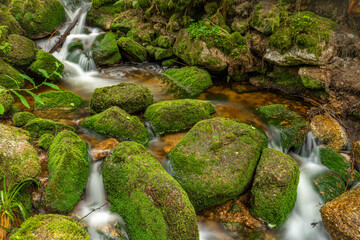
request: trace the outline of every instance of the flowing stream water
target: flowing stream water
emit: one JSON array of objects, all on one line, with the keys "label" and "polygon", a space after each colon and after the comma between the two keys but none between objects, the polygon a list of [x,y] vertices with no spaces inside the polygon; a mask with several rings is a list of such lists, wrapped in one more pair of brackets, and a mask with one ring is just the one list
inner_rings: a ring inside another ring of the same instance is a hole
[{"label": "flowing stream water", "polygon": [[[74,92],[89,101],[92,92],[96,88],[118,84],[125,81],[140,83],[150,88],[156,101],[176,99],[176,94],[167,91],[167,85],[157,76],[165,69],[154,63],[146,63],[140,64],[126,63],[102,70],[98,70],[92,58],[91,47],[97,37],[104,32],[97,28],[86,27],[87,33],[85,31],[86,10],[92,5],[87,1],[79,1],[63,0],[69,23],[82,11],[77,25],[71,32],[64,43],[60,51],[53,53],[65,66],[65,75],[60,85],[64,88]],[[319,212],[321,199],[313,189],[311,181],[311,177],[326,169],[319,162],[314,140],[309,136],[306,143],[298,153],[290,153],[299,162],[301,171],[296,204],[288,219],[281,230],[282,239],[297,240],[328,239],[327,233],[323,229],[320,224],[315,224],[321,220]],[[263,105],[280,103],[299,113],[306,113],[306,106],[299,101],[290,99],[244,84],[227,85],[223,83],[219,84],[214,81],[214,85],[197,99],[210,100],[216,107],[216,116],[229,117],[265,128],[259,117],[255,115],[251,109]],[[120,216],[110,212],[108,203],[105,198],[105,194],[100,167],[101,161],[93,162],[91,172],[86,189],[85,200],[79,202],[74,211],[87,225],[92,239],[106,239],[105,235],[110,236],[114,226],[125,226]],[[168,153],[185,134],[179,133],[162,136],[154,136],[149,147],[154,156],[163,164]],[[57,116],[55,120],[62,120],[77,127],[82,138],[92,146],[103,139],[99,136],[80,127],[78,123],[80,119],[87,116],[81,115],[77,116],[71,115],[65,116]],[[224,232],[215,231],[207,222],[199,222],[200,236],[201,240],[234,239]],[[51,40],[42,40],[37,43],[45,51],[49,51],[59,38],[54,36]],[[81,41],[84,47],[83,51],[79,50],[69,53],[68,45],[75,41]],[[276,138],[271,138],[274,140],[269,142],[269,146],[283,151],[276,142]],[[67,24],[59,30],[61,34],[66,30]],[[123,235],[127,238],[126,233],[122,231]],[[310,224],[317,225],[313,228]]]}]

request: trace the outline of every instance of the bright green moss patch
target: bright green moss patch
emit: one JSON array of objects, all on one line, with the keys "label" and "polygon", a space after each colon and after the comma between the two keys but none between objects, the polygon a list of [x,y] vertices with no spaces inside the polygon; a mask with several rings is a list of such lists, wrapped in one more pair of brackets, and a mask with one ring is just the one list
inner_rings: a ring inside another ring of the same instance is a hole
[{"label": "bright green moss patch", "polygon": [[195,211],[188,198],[186,193],[176,181],[164,170],[162,166],[144,147],[137,143],[133,142],[122,142],[117,145],[112,154],[107,157],[102,164],[102,172],[107,198],[111,203],[111,210],[120,214],[126,223],[127,231],[130,239],[144,240],[153,239],[170,239],[174,240],[183,239],[199,239],[197,223]]},{"label": "bright green moss patch", "polygon": [[2,33],[0,37],[0,42],[6,39],[7,34],[3,34],[5,33],[4,31],[9,34],[17,34],[22,35],[24,34],[24,30],[22,28],[16,20],[11,14],[8,7],[2,5],[7,3],[3,1],[3,2],[0,1],[0,3],[2,3],[4,4],[0,4],[0,24],[1,26],[5,26],[7,27],[5,31],[4,27],[2,30],[3,35]]},{"label": "bright green moss patch", "polygon": [[10,237],[11,240],[19,240],[42,239],[60,239],[83,240],[90,240],[90,236],[82,225],[75,221],[71,218],[67,216],[51,214],[44,215],[36,215],[26,220],[17,231],[17,232]]},{"label": "bright green moss patch", "polygon": [[316,79],[312,78],[308,76],[301,76],[301,79],[303,84],[306,88],[315,89],[322,89],[323,87],[323,86],[322,82]]},{"label": "bright green moss patch", "polygon": [[263,150],[259,163],[257,167],[251,191],[252,196],[251,201],[251,207],[250,211],[252,215],[262,219],[270,223],[278,226],[283,223],[295,204],[297,193],[297,187],[299,180],[300,171],[297,162],[289,156],[276,150],[267,148]]},{"label": "bright green moss patch", "polygon": [[205,70],[195,67],[184,67],[179,69],[169,69],[165,71],[162,75],[172,82],[178,87],[182,89],[191,96],[197,96],[205,90],[212,85],[211,75]]},{"label": "bright green moss patch", "polygon": [[27,123],[24,127],[27,131],[29,131],[32,137],[40,137],[44,134],[46,133],[50,134],[55,135],[61,132],[62,131],[66,130],[75,132],[74,128],[65,124],[59,122],[55,122],[47,119],[37,118],[35,118]]},{"label": "bright green moss patch", "polygon": [[176,65],[176,62],[177,64],[179,60],[176,58],[171,58],[173,59],[169,59],[162,61],[162,64],[160,64],[164,67],[170,67]]},{"label": "bright green moss patch", "polygon": [[171,47],[172,43],[172,41],[170,37],[168,36],[160,36],[157,40],[157,45],[162,48],[167,48]]},{"label": "bright green moss patch", "polygon": [[42,148],[47,151],[49,148],[54,138],[54,136],[50,134],[43,134],[40,138],[38,144],[38,146]]},{"label": "bright green moss patch", "polygon": [[50,81],[57,81],[61,79],[62,78],[55,74],[53,74],[55,70],[56,71],[61,75],[64,69],[64,65],[51,54],[43,51],[42,50],[38,50],[36,56],[36,61],[35,61],[30,65],[29,70],[33,73],[42,78],[44,78],[44,76],[40,73],[39,69],[42,69],[46,71],[50,77],[49,78]]},{"label": "bright green moss patch", "polygon": [[24,86],[24,80],[19,74],[21,73],[7,63],[5,62],[0,58],[0,85],[5,87],[8,88],[17,89],[17,86],[21,87]]},{"label": "bright green moss patch", "polygon": [[286,8],[280,7],[275,7],[269,10],[265,9],[262,8],[261,4],[260,4],[256,6],[255,11],[254,11],[250,21],[250,26],[259,31],[265,34],[270,34],[274,32],[280,25],[280,24],[283,20],[287,18],[288,14],[288,12]]},{"label": "bright green moss patch", "polygon": [[31,40],[25,37],[15,34],[11,34],[8,38],[9,43],[11,48],[11,51],[10,51],[4,55],[4,59],[11,64],[19,66],[30,65],[34,59],[35,57],[36,52],[35,47],[35,43]]},{"label": "bright green moss patch", "polygon": [[[0,92],[0,103],[4,108],[4,112],[5,114],[11,110],[14,103],[14,99],[11,94],[12,93],[8,92],[2,91],[4,92]],[[0,89],[5,89],[4,87],[0,86]]]},{"label": "bright green moss patch", "polygon": [[174,54],[172,49],[171,48],[167,49],[161,48],[156,48],[154,55],[155,56],[155,60],[160,60],[172,57]]},{"label": "bright green moss patch", "polygon": [[77,95],[69,91],[62,90],[60,91],[48,91],[44,93],[39,94],[38,97],[42,100],[44,104],[40,104],[39,102],[35,101],[34,108],[36,110],[74,110],[79,108],[84,103],[84,99],[83,99]]},{"label": "bright green moss patch", "polygon": [[88,118],[81,122],[81,126],[88,128],[100,134],[108,136],[114,137],[120,140],[132,140],[140,143],[146,145],[149,139],[149,136],[146,127],[143,125],[138,117],[129,115],[122,109],[116,106],[114,106],[98,114],[92,116]]},{"label": "bright green moss patch", "polygon": [[30,112],[19,112],[14,114],[12,119],[13,121],[14,126],[21,127],[22,127],[27,124],[27,123],[35,118],[34,114],[33,114]]},{"label": "bright green moss patch", "polygon": [[53,210],[64,213],[68,213],[72,210],[79,200],[86,186],[90,169],[90,165],[88,161],[86,143],[74,133],[70,131],[63,131],[56,136],[50,147],[48,155],[48,165],[49,173],[48,184],[45,190],[45,200],[48,207]]},{"label": "bright green moss patch", "polygon": [[130,38],[122,37],[118,40],[118,44],[120,48],[124,51],[124,55],[129,59],[136,62],[143,62],[147,60],[147,52],[145,48],[146,47],[144,47],[132,39]]},{"label": "bright green moss patch", "polygon": [[321,197],[323,201],[327,202],[341,195],[345,190],[345,184],[344,182],[337,174],[333,173],[326,173],[324,174],[319,175],[321,176],[317,176],[313,179],[313,183],[315,187],[315,188]]},{"label": "bright green moss patch", "polygon": [[264,132],[250,125],[233,120],[224,118],[217,117],[211,119],[198,122],[181,140],[169,154],[169,158],[173,169],[173,176],[180,184],[188,194],[190,199],[196,210],[200,210],[205,208],[223,203],[228,200],[240,195],[250,187],[262,149],[266,147],[267,143],[267,138]]},{"label": "bright green moss patch", "polygon": [[102,6],[110,3],[114,3],[118,1],[116,0],[92,0],[92,5],[94,8],[98,8]]},{"label": "bright green moss patch", "polygon": [[110,31],[110,32],[107,33],[103,35],[101,35],[96,39],[95,43],[92,48],[93,53],[93,57],[96,64],[100,66],[109,65],[113,65],[117,63],[121,60],[121,56],[117,45],[116,38],[114,33]]},{"label": "bright green moss patch", "polygon": [[181,131],[187,129],[191,127],[197,122],[205,119],[210,118],[211,114],[215,113],[215,106],[208,101],[195,100],[189,99],[185,99],[183,100],[164,101],[152,105],[147,108],[144,115],[145,118],[150,121],[150,122],[153,127],[156,134],[172,133]]},{"label": "bright green moss patch", "polygon": [[285,87],[285,89],[291,89],[297,92],[301,92],[301,91],[305,90],[305,88],[301,79],[300,78],[295,76],[289,72],[284,69],[280,68],[276,68],[271,74],[271,77],[275,83],[283,87]]}]

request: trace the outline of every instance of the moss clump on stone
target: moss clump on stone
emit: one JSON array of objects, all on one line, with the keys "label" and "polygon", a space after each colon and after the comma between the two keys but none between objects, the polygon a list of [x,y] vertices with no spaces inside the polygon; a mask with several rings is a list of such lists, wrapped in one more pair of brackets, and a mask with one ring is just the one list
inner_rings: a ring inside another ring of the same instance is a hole
[{"label": "moss clump on stone", "polygon": [[268,105],[257,108],[255,112],[260,115],[262,119],[267,125],[275,127],[276,129],[280,131],[280,143],[283,149],[287,150],[292,147],[298,147],[302,145],[304,141],[306,135],[308,131],[308,122],[301,117],[297,114],[289,110],[280,104],[276,104],[272,105]]},{"label": "moss clump on stone", "polygon": [[88,12],[87,17],[87,23],[92,26],[98,27],[105,30],[110,30],[110,25],[111,23],[122,10],[121,6],[116,5],[109,3],[111,4],[104,5],[98,8],[93,5],[92,6]]},{"label": "moss clump on stone", "polygon": [[12,34],[8,36],[8,41],[10,45],[11,49],[11,51],[10,51],[4,55],[4,59],[8,62],[14,65],[21,66],[30,65],[34,59],[36,54],[35,43],[31,40],[25,37],[16,34]]},{"label": "moss clump on stone", "polygon": [[176,64],[179,60],[176,58],[171,58],[173,59],[169,59],[162,61],[162,66],[165,67],[170,67],[176,65]]},{"label": "moss clump on stone", "polygon": [[138,117],[129,115],[123,110],[116,106],[114,106],[98,114],[92,116],[88,118],[81,122],[81,126],[85,127],[103,135],[114,137],[120,140],[132,140],[140,143],[146,145],[149,139],[149,136],[146,127],[143,125]]},{"label": "moss clump on stone", "polygon": [[35,117],[31,112],[19,112],[14,114],[12,119],[13,121],[14,126],[21,127],[25,126],[28,122],[36,118]]},{"label": "moss clump on stone", "polygon": [[34,108],[34,110],[65,110],[65,111],[78,109],[84,103],[84,99],[83,99],[77,95],[69,91],[62,90],[60,91],[50,91],[43,93],[39,94],[38,97],[42,100],[44,104],[40,104],[39,102],[35,101]]},{"label": "moss clump on stone", "polygon": [[47,79],[50,81],[57,81],[61,79],[60,75],[54,74],[53,74],[55,71],[61,75],[64,69],[64,65],[51,54],[43,51],[42,50],[38,50],[36,56],[36,60],[30,65],[29,70],[36,75],[42,78],[44,78],[43,74],[38,70],[41,69],[45,70],[50,77]]},{"label": "moss clump on stone", "polygon": [[250,26],[259,31],[265,34],[269,34],[273,33],[288,16],[288,12],[286,8],[280,7],[275,7],[269,10],[265,9],[262,8],[262,7],[261,4],[257,5],[251,17],[250,24]]},{"label": "moss clump on stone", "polygon": [[308,76],[301,76],[301,79],[303,84],[306,88],[315,89],[320,89],[324,88],[323,84],[319,80],[312,78]]},{"label": "moss clump on stone", "polygon": [[154,55],[155,56],[155,60],[161,60],[172,57],[174,54],[172,49],[171,48],[167,49],[161,48],[156,48]]},{"label": "moss clump on stone", "polygon": [[122,37],[118,40],[118,44],[120,48],[124,51],[124,55],[129,59],[136,62],[143,62],[147,60],[147,52],[145,48],[146,47],[144,47],[132,39],[130,38]]},{"label": "moss clump on stone", "polygon": [[305,90],[305,86],[303,84],[302,80],[298,77],[297,77],[288,70],[288,68],[283,68],[279,67],[274,70],[271,74],[271,79],[278,85],[286,90],[298,92],[301,92]]},{"label": "moss clump on stone", "polygon": [[26,220],[16,232],[9,238],[12,240],[37,239],[60,239],[83,240],[90,240],[90,236],[82,225],[75,221],[70,217],[61,215],[49,214],[43,215],[35,215]]},{"label": "moss clump on stone", "polygon": [[56,136],[50,147],[48,155],[48,165],[49,173],[48,184],[45,190],[45,200],[49,208],[63,213],[68,213],[72,210],[79,200],[86,186],[90,169],[90,165],[88,160],[86,143],[78,136],[74,133],[70,131],[63,131]]},{"label": "moss clump on stone", "polygon": [[[4,108],[4,114],[8,113],[11,110],[14,103],[14,99],[10,93],[10,92],[7,91],[6,92],[4,87],[0,86],[0,93],[0,103]],[[3,91],[1,90],[5,90]]]},{"label": "moss clump on stone", "polygon": [[1,85],[7,88],[17,89],[18,85],[20,87],[24,86],[24,79],[20,76],[20,72],[7,63],[5,62],[0,58],[0,85]]},{"label": "moss clump on stone", "polygon": [[102,66],[109,65],[113,65],[117,63],[121,60],[121,56],[117,45],[116,38],[115,34],[111,31],[103,35],[100,35],[96,40],[94,46],[92,47],[93,55],[94,60],[97,65]]},{"label": "moss clump on stone", "polygon": [[337,174],[333,173],[327,173],[329,172],[317,176],[313,179],[313,183],[322,200],[326,202],[331,200],[341,195],[345,190],[345,184],[344,182]]},{"label": "moss clump on stone", "polygon": [[180,184],[188,194],[191,201],[197,211],[205,208],[223,203],[228,200],[240,195],[250,187],[262,149],[266,147],[267,143],[267,138],[264,132],[250,125],[233,120],[224,118],[217,117],[211,119],[198,122],[181,140],[175,148],[169,153],[169,157],[173,172],[173,176]]},{"label": "moss clump on stone", "polygon": [[159,47],[163,48],[167,48],[171,47],[172,43],[172,41],[170,37],[168,36],[161,36],[157,39],[157,43]]},{"label": "moss clump on stone", "polygon": [[128,83],[120,83],[120,84],[112,86],[100,88],[95,89],[92,95],[90,102],[90,109],[96,112],[101,112],[113,106],[117,106],[129,113],[133,113],[141,111],[146,109],[150,105],[154,103],[153,96],[149,88],[145,86],[140,84]]},{"label": "moss clump on stone", "polygon": [[38,146],[42,148],[46,151],[48,150],[54,138],[54,136],[50,134],[43,134],[40,138],[38,144]]},{"label": "moss clump on stone", "polygon": [[329,147],[325,147],[327,148],[320,148],[319,151],[321,163],[328,168],[341,176],[342,179],[351,186],[355,183],[360,179],[360,173],[354,169],[352,172],[352,167],[350,163],[338,153],[333,149]]},{"label": "moss clump on stone", "polygon": [[142,146],[134,142],[122,142],[117,145],[112,154],[105,159],[102,165],[102,172],[104,181],[105,189],[108,199],[111,203],[111,210],[120,214],[126,222],[127,232],[130,239],[146,240],[149,239],[199,239],[196,216],[194,209],[189,200],[186,193],[176,181],[166,172],[158,161]]},{"label": "moss clump on stone", "polygon": [[98,8],[102,6],[110,3],[114,3],[118,1],[119,0],[92,0],[92,5],[94,8]]},{"label": "moss clump on stone", "polygon": [[211,77],[209,73],[205,70],[195,67],[184,67],[179,69],[169,69],[165,71],[162,75],[172,82],[178,87],[182,89],[191,96],[197,96],[205,90],[212,85]]},{"label": "moss clump on stone", "polygon": [[8,7],[2,5],[7,3],[1,2],[0,3],[4,3],[2,4],[0,4],[0,22],[2,26],[6,26],[6,30],[5,28],[2,29],[2,33],[0,37],[0,42],[1,42],[6,39],[7,33],[10,34],[17,34],[22,35],[24,34],[24,30],[22,28],[16,20],[11,14]]},{"label": "moss clump on stone", "polygon": [[55,135],[62,131],[66,130],[75,132],[74,128],[65,124],[59,122],[55,122],[47,119],[37,118],[35,118],[27,123],[24,127],[27,131],[29,131],[32,137],[40,137],[44,134],[46,133],[50,134]]},{"label": "moss clump on stone", "polygon": [[252,215],[262,219],[270,223],[278,226],[283,223],[295,204],[297,193],[297,188],[300,174],[299,167],[296,161],[289,156],[283,153],[273,149],[264,149],[257,167],[251,191],[252,195],[251,202],[251,207],[250,211]]},{"label": "moss clump on stone", "polygon": [[195,100],[191,99],[185,99],[183,100],[164,101],[152,105],[147,108],[144,115],[145,118],[150,121],[151,124],[154,128],[156,134],[172,133],[181,131],[192,127],[198,121],[210,118],[211,114],[215,113],[215,106],[208,101]]},{"label": "moss clump on stone", "polygon": [[9,6],[10,11],[22,27],[26,32],[26,36],[30,37],[34,37],[45,34],[49,32],[53,32],[54,29],[65,21],[65,10],[61,3],[57,0],[29,0],[25,2],[22,0],[12,0]]},{"label": "moss clump on stone", "polygon": [[79,40],[74,42],[73,42],[68,45],[68,51],[71,52],[72,52],[78,49],[83,50],[83,46],[84,47],[82,42]]}]

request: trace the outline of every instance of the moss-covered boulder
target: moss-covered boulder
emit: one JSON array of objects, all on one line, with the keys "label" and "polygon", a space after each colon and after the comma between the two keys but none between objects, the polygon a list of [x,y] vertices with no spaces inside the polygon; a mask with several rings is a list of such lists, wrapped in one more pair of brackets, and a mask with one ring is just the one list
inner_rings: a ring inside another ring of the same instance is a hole
[{"label": "moss-covered boulder", "polygon": [[87,150],[87,145],[81,138],[71,131],[63,131],[56,136],[50,147],[48,155],[48,168],[49,172],[48,183],[45,190],[45,202],[50,209],[60,212],[67,213],[72,210],[79,200],[86,186],[90,170],[90,165],[88,161]]},{"label": "moss-covered boulder", "polygon": [[328,168],[341,176],[342,179],[351,186],[360,179],[360,173],[354,169],[352,167],[351,163],[350,163],[343,157],[333,149],[329,147],[325,147],[327,148],[320,148],[319,151],[320,159],[322,164]]},{"label": "moss-covered boulder", "polygon": [[[36,177],[40,172],[40,164],[39,164],[36,151],[33,147],[29,142],[28,132],[18,128],[0,124],[0,168],[4,171],[7,183],[10,183],[15,184],[27,178],[32,177]],[[0,175],[2,180],[3,173],[1,171]]]},{"label": "moss-covered boulder", "polygon": [[173,51],[171,48],[166,49],[162,48],[156,48],[154,55],[156,61],[157,60],[161,60],[169,58],[173,56],[174,56]]},{"label": "moss-covered boulder", "polygon": [[35,43],[31,40],[25,37],[16,34],[12,34],[8,36],[8,41],[10,45],[11,51],[7,52],[8,53],[4,54],[4,59],[11,64],[18,66],[22,66],[29,65],[32,63],[35,58],[36,51],[35,47]]},{"label": "moss-covered boulder", "polygon": [[29,122],[35,118],[34,114],[33,114],[30,112],[17,112],[19,113],[15,113],[12,118],[14,126],[18,127],[22,127],[26,125]]},{"label": "moss-covered boulder", "polygon": [[90,9],[87,13],[87,24],[91,26],[95,26],[107,31],[110,30],[110,26],[112,22],[118,15],[123,10],[122,6],[118,5],[114,5],[113,3],[106,4],[99,7],[95,7],[94,2],[92,6]]},{"label": "moss-covered boulder", "polygon": [[75,221],[70,217],[61,215],[49,214],[43,215],[35,215],[26,220],[16,232],[16,233],[10,236],[10,240],[36,239],[59,239],[86,240],[90,240],[90,237],[86,230],[82,225]]},{"label": "moss-covered boulder", "polygon": [[192,127],[196,123],[201,120],[210,118],[211,114],[215,113],[215,107],[211,102],[207,101],[188,99],[182,100],[164,101],[152,105],[147,108],[145,112],[144,117],[150,122],[153,127],[156,134],[172,133],[181,131]]},{"label": "moss-covered boulder", "polygon": [[266,34],[270,34],[273,33],[280,24],[284,17],[286,17],[287,11],[278,7],[273,6],[275,7],[271,8],[271,7],[264,8],[260,5],[258,5],[255,9],[250,19],[249,23],[250,27],[251,27],[262,33]]},{"label": "moss-covered boulder", "polygon": [[20,87],[24,86],[24,79],[20,76],[20,72],[7,63],[5,62],[0,58],[0,85],[5,87],[7,88],[11,88],[15,89],[19,86]]},{"label": "moss-covered boulder", "polygon": [[94,8],[98,8],[102,6],[110,3],[114,3],[118,1],[116,0],[92,0],[92,5]]},{"label": "moss-covered boulder", "polygon": [[[51,54],[43,51],[42,50],[38,50],[36,56],[36,60],[30,65],[29,70],[34,74],[39,77],[44,78],[45,76],[38,70],[40,69],[45,70],[49,76],[48,80],[51,81],[57,81],[61,79],[61,76],[57,75],[59,74],[61,75],[64,69],[64,65],[57,59]],[[55,72],[59,73],[57,74],[53,73]]]},{"label": "moss-covered boulder", "polygon": [[31,136],[34,137],[40,137],[44,134],[46,133],[50,134],[55,135],[61,132],[62,131],[66,130],[75,132],[74,128],[65,124],[59,122],[55,122],[47,119],[37,118],[35,118],[27,123],[24,127],[27,131],[29,131]]},{"label": "moss-covered boulder", "polygon": [[120,214],[126,223],[127,231],[130,239],[146,240],[147,239],[199,239],[196,215],[193,207],[190,202],[186,193],[176,181],[164,170],[162,166],[144,147],[137,143],[133,142],[121,142],[114,150],[112,154],[107,157],[102,164],[102,171],[106,193],[109,201],[111,202],[111,210]]},{"label": "moss-covered boulder", "polygon": [[123,55],[127,57],[130,60],[136,62],[143,62],[147,60],[147,53],[146,48],[141,45],[132,39],[130,38],[125,37],[121,37],[118,41],[118,45],[123,52]]},{"label": "moss-covered boulder", "polygon": [[197,96],[211,86],[212,82],[210,74],[206,70],[195,67],[184,67],[179,69],[169,69],[162,73],[162,75],[172,82],[178,87],[184,90],[188,94],[192,96]]},{"label": "moss-covered boulder", "polygon": [[154,103],[154,99],[152,94],[149,88],[145,86],[140,84],[128,83],[120,83],[120,84],[112,86],[100,88],[95,89],[92,95],[90,102],[90,108],[95,112],[101,112],[113,106],[117,106],[123,109],[129,113],[133,113],[141,111],[146,109],[150,105]]},{"label": "moss-covered boulder", "polygon": [[65,10],[59,0],[29,0],[24,2],[23,0],[12,0],[9,6],[10,11],[22,27],[26,32],[26,36],[31,37],[41,36],[53,31],[57,27],[61,25],[66,19],[65,14]]},{"label": "moss-covered boulder", "polygon": [[40,104],[39,102],[35,101],[34,106],[34,110],[63,110],[68,111],[77,109],[82,105],[84,104],[84,99],[83,99],[77,95],[69,91],[62,90],[60,91],[49,91],[39,94],[38,97],[42,100],[44,104]]},{"label": "moss-covered boulder", "polygon": [[360,207],[360,186],[357,186],[356,188],[346,192],[341,195],[333,200],[326,203],[320,210],[321,214],[322,220],[327,231],[332,239],[336,240],[351,239],[359,239],[359,229],[360,221],[359,217]]},{"label": "moss-covered boulder", "polygon": [[88,118],[81,122],[81,126],[85,127],[103,135],[114,137],[120,140],[132,140],[140,143],[146,145],[149,139],[149,136],[146,127],[143,125],[138,117],[129,115],[126,111],[116,106],[114,106],[98,114],[92,116]]},{"label": "moss-covered boulder", "polygon": [[298,147],[302,145],[304,141],[306,135],[308,131],[308,124],[306,120],[305,120],[297,114],[289,110],[280,104],[270,105],[262,106],[256,109],[256,113],[259,114],[262,119],[266,124],[275,128],[280,131],[280,143],[283,149],[287,150],[291,147]]},{"label": "moss-covered boulder", "polygon": [[12,108],[14,103],[14,99],[11,94],[10,92],[4,90],[7,89],[1,86],[0,87],[0,104],[3,106],[4,110],[4,114],[5,114],[10,111],[11,111]]},{"label": "moss-covered boulder", "polygon": [[196,210],[200,210],[204,208],[220,204],[241,194],[250,187],[262,149],[266,147],[267,143],[267,138],[264,132],[250,125],[233,120],[217,117],[211,119],[198,122],[181,140],[175,148],[169,153],[169,157],[173,171],[173,176],[180,184],[188,194],[190,199]]},{"label": "moss-covered boulder", "polygon": [[324,202],[330,201],[331,200],[337,197],[342,194],[345,190],[345,184],[343,180],[337,174],[333,173],[326,172],[326,173],[321,174],[313,179],[313,183],[315,187],[315,188]]},{"label": "moss-covered boulder", "polygon": [[115,31],[119,30],[124,33],[128,33],[131,29],[135,29],[142,21],[141,18],[141,14],[142,16],[141,10],[137,9],[128,9],[130,10],[123,11],[119,14],[116,17],[112,22],[110,26],[111,30]]},{"label": "moss-covered boulder", "polygon": [[107,33],[99,36],[98,36],[92,48],[93,54],[93,58],[95,62],[98,66],[106,66],[113,65],[121,61],[121,55],[118,48],[115,34],[111,31]]},{"label": "moss-covered boulder", "polygon": [[46,151],[48,150],[51,144],[54,139],[54,136],[50,134],[43,134],[40,138],[38,144],[38,146],[42,148]]},{"label": "moss-covered boulder", "polygon": [[[2,33],[0,37],[0,42],[6,39],[6,33],[11,34],[16,34],[23,35],[25,32],[16,20],[12,15],[7,7],[2,4],[0,4],[0,26],[6,26],[6,29],[3,28],[1,29]],[[2,2],[0,2],[0,3],[4,3]]]},{"label": "moss-covered boulder", "polygon": [[157,40],[157,45],[162,48],[168,48],[172,46],[173,42],[172,38],[169,36],[160,36]]},{"label": "moss-covered boulder", "polygon": [[297,188],[299,180],[300,171],[297,162],[289,156],[276,150],[267,148],[263,150],[259,163],[257,167],[251,191],[252,195],[251,202],[251,207],[250,211],[252,215],[264,220],[271,224],[279,225],[283,223],[295,204],[297,193]]}]

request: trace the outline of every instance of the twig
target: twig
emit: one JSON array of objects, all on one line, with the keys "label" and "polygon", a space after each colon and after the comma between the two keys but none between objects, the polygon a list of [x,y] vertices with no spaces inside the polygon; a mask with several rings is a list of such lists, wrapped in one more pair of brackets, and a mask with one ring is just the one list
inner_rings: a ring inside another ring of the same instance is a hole
[{"label": "twig", "polygon": [[89,216],[89,215],[98,210],[100,210],[100,209],[110,203],[108,202],[104,204],[97,208],[93,209],[87,214],[83,217],[77,220],[77,222],[78,222]]}]

